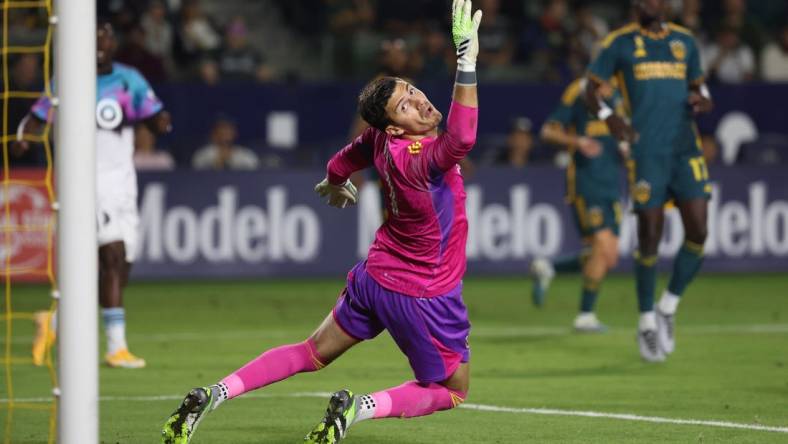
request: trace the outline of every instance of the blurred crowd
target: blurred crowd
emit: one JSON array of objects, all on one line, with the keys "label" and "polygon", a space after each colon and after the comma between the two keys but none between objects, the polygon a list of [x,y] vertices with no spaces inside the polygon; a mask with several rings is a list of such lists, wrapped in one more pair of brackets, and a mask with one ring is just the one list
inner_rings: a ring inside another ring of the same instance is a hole
[{"label": "blurred crowd", "polygon": [[[446,80],[452,78],[456,56],[449,38],[449,0],[256,0],[104,0],[97,2],[99,16],[111,19],[121,41],[116,60],[136,67],[154,85],[164,82],[190,82],[210,85],[233,82],[293,82],[304,80],[365,80],[380,74],[399,76],[417,81]],[[583,74],[598,41],[613,29],[630,21],[630,0],[476,0],[474,5],[485,12],[480,31],[479,75],[486,82],[535,82],[562,85]],[[670,20],[694,31],[701,51],[701,58],[710,83],[788,82],[788,2],[759,0],[667,0],[666,13]],[[237,144],[237,126],[230,116],[218,116],[213,127],[205,130],[205,147],[194,152],[190,164],[195,168],[253,168],[282,165],[278,158],[262,159],[252,150]],[[531,155],[536,142],[528,118],[513,116],[511,131],[488,143],[499,147],[488,151],[479,161],[519,166],[548,156]],[[41,45],[46,37],[46,16],[41,9],[11,9],[8,16],[8,44]],[[34,54],[11,54],[9,58],[9,88],[19,91],[40,91],[43,85],[41,56]],[[140,168],[174,168],[173,158],[156,149],[157,140],[140,128],[137,140]],[[9,121],[13,127],[29,110],[29,101],[9,101]],[[31,150],[22,163],[42,164],[41,150]],[[714,137],[703,138],[710,154],[716,151]],[[275,40],[285,34],[290,41]],[[347,122],[352,135],[354,123]]]},{"label": "blurred crowd", "polygon": [[[280,1],[285,19],[303,35],[308,35],[328,52],[333,63],[333,74],[338,77],[354,76],[364,78],[381,71],[416,79],[435,79],[448,77],[453,70],[453,49],[448,37],[448,0],[413,0],[406,2],[390,2],[378,0],[306,0],[297,2]],[[631,20],[628,0],[573,1],[569,0],[478,0],[474,6],[483,9],[484,17],[479,34],[480,40],[479,73],[487,80],[565,83],[582,74],[594,51],[595,44],[611,30]],[[706,69],[712,82],[788,81],[788,3],[779,1],[724,0],[718,1],[668,0],[666,14],[670,20],[691,29],[697,37]]]},{"label": "blurred crowd", "polygon": [[[271,81],[299,79],[365,79],[382,71],[418,80],[449,78],[456,62],[449,36],[449,0],[384,1],[380,0],[261,0],[253,2],[226,0],[99,0],[97,13],[112,20],[122,40],[117,59],[137,67],[152,82],[194,80],[211,84],[234,81]],[[488,80],[566,83],[584,72],[597,42],[613,29],[629,21],[630,0],[477,0],[474,5],[485,12],[481,27],[479,73]],[[770,82],[788,81],[788,2],[759,0],[667,0],[666,13],[670,20],[694,31],[702,52],[702,61],[711,81],[738,83],[759,80]],[[42,32],[42,11],[33,9],[13,9],[9,17],[10,39],[30,40]],[[274,22],[289,31],[289,42],[272,42],[264,27],[271,27],[259,14],[276,14]],[[281,45],[304,46],[310,49],[305,52],[282,51]],[[294,64],[292,57],[311,59]],[[232,5],[230,14],[218,14]],[[314,60],[323,61],[316,70]]]}]

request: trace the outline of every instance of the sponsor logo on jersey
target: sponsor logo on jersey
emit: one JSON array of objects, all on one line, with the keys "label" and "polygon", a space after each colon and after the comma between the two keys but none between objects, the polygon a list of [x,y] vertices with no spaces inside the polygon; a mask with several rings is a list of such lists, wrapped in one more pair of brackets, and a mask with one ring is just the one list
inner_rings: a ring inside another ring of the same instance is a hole
[{"label": "sponsor logo on jersey", "polygon": [[123,122],[123,113],[119,102],[113,98],[104,98],[99,100],[96,106],[96,117],[98,126],[103,129],[112,130],[118,127]]},{"label": "sponsor logo on jersey", "polygon": [[644,62],[635,64],[634,69],[634,76],[636,80],[665,79],[677,79],[682,80],[686,79],[686,75],[687,67],[686,63],[678,62]]}]

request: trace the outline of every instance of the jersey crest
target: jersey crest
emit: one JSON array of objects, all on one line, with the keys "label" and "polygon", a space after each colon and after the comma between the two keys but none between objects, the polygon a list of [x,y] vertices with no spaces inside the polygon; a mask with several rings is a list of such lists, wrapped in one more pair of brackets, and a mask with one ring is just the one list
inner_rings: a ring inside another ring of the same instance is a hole
[{"label": "jersey crest", "polygon": [[593,207],[589,209],[588,216],[588,222],[590,226],[595,228],[601,226],[604,222],[604,213],[600,207]]},{"label": "jersey crest", "polygon": [[642,179],[636,183],[632,192],[634,200],[638,203],[645,204],[650,199],[651,195],[651,186],[648,182]]},{"label": "jersey crest", "polygon": [[408,146],[407,148],[409,153],[412,155],[420,154],[422,149],[422,145],[420,141],[416,141]]},{"label": "jersey crest", "polygon": [[674,40],[670,42],[670,48],[673,55],[678,61],[683,61],[686,56],[686,46],[682,41],[678,40]]}]

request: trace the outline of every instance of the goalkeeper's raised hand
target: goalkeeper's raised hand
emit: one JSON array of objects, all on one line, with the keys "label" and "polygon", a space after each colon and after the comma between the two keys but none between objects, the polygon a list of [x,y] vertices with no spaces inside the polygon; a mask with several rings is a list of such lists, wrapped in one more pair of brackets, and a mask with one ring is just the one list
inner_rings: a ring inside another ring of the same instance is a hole
[{"label": "goalkeeper's raised hand", "polygon": [[452,9],[452,35],[454,44],[457,49],[458,65],[458,70],[465,72],[475,72],[476,61],[479,50],[478,37],[478,30],[482,15],[482,10],[477,10],[472,16],[472,7],[471,0],[453,0]]},{"label": "goalkeeper's raised hand", "polygon": [[343,185],[332,185],[326,178],[315,186],[314,190],[319,196],[325,198],[328,205],[340,208],[344,208],[350,205],[356,204],[358,200],[358,193],[356,188],[349,179]]}]

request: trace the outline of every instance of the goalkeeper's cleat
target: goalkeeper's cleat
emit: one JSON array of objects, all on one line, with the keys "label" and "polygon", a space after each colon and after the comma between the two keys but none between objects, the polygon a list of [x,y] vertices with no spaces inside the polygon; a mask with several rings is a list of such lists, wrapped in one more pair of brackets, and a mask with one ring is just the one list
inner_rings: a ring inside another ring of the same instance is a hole
[{"label": "goalkeeper's cleat", "polygon": [[539,258],[533,260],[530,265],[530,273],[533,280],[532,289],[532,301],[535,307],[540,307],[543,305],[551,282],[555,275],[555,271],[549,260]]},{"label": "goalkeeper's cleat", "polygon": [[675,349],[675,338],[674,334],[675,328],[675,315],[665,313],[658,308],[655,311],[655,315],[657,326],[657,333],[658,345],[664,354],[671,354]]},{"label": "goalkeeper's cleat", "polygon": [[574,321],[574,330],[578,333],[603,333],[607,331],[607,326],[600,321],[593,312],[589,313],[582,313],[578,314]]},{"label": "goalkeeper's cleat", "polygon": [[136,369],[145,367],[146,363],[144,359],[136,356],[131,353],[125,347],[111,354],[107,353],[105,356],[105,361],[109,367],[118,368]]},{"label": "goalkeeper's cleat", "polygon": [[356,399],[352,392],[345,389],[332,394],[324,417],[304,439],[305,443],[320,444],[330,444],[337,443],[345,437],[347,430],[354,420],[356,415],[357,407]]},{"label": "goalkeeper's cleat", "polygon": [[193,388],[186,396],[179,407],[167,420],[162,430],[162,444],[188,444],[198,425],[205,415],[212,410],[213,403],[215,402],[216,396],[210,387]]},{"label": "goalkeeper's cleat", "polygon": [[40,366],[44,365],[48,353],[55,341],[55,332],[51,325],[52,313],[48,311],[39,311],[34,313],[33,318],[35,325],[35,335],[32,347],[32,357],[34,366]]},{"label": "goalkeeper's cleat", "polygon": [[666,358],[665,353],[660,348],[658,344],[657,331],[656,329],[650,329],[646,330],[638,330],[638,340],[640,352],[642,359],[648,362],[663,362]]}]

